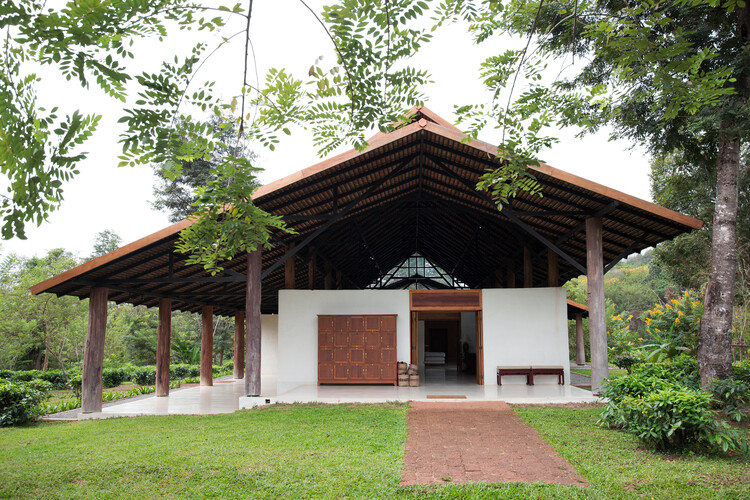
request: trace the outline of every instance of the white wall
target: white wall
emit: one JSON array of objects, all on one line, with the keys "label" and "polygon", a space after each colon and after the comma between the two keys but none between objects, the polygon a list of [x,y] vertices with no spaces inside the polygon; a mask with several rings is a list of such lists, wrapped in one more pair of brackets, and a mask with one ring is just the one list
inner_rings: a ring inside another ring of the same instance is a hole
[{"label": "white wall", "polygon": [[[482,290],[484,350],[485,384],[491,385],[496,383],[496,366],[557,365],[564,366],[566,384],[570,381],[569,363],[566,294],[562,287],[550,288],[504,289],[486,289]],[[503,376],[503,384],[525,383],[525,376]],[[557,376],[537,376],[534,383],[557,383]]]},{"label": "white wall", "polygon": [[317,315],[322,314],[397,314],[397,357],[399,361],[410,361],[410,327],[409,290],[279,290],[278,340],[278,394],[300,385],[317,384],[317,352],[318,348]]},{"label": "white wall", "polygon": [[279,316],[274,314],[263,314],[261,317],[261,376],[276,376],[278,371],[278,322]]}]

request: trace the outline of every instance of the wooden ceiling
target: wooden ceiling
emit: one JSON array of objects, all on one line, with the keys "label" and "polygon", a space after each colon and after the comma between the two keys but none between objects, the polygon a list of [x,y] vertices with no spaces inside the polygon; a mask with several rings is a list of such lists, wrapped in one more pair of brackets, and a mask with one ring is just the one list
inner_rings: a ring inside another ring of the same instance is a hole
[{"label": "wooden ceiling", "polygon": [[[316,254],[316,288],[323,288],[323,274],[328,270],[340,272],[343,288],[364,288],[416,251],[469,286],[477,289],[493,282],[497,270],[513,268],[521,282],[524,246],[532,249],[534,286],[547,286],[547,247],[552,244],[559,255],[560,282],[586,272],[585,218],[602,216],[604,263],[610,267],[624,257],[703,225],[700,221],[544,165],[531,169],[542,187],[542,196],[519,195],[502,213],[474,187],[480,174],[498,163],[496,148],[480,141],[463,142],[461,132],[425,108],[414,108],[414,120],[389,134],[376,134],[363,152],[350,151],[258,189],[253,198],[256,204],[271,213],[283,216],[297,234],[275,233],[271,239],[274,248],[263,253],[262,309],[265,314],[278,311],[277,291],[285,286],[285,259],[295,259],[296,288],[307,288],[310,257]],[[87,297],[91,286],[108,286],[111,301],[155,306],[162,297],[172,298],[174,309],[197,311],[204,305],[213,305],[216,314],[228,315],[244,307],[245,256],[226,264],[226,273],[212,278],[198,266],[184,266],[185,256],[172,251],[180,230],[190,223],[184,221],[32,287],[32,292]]]}]

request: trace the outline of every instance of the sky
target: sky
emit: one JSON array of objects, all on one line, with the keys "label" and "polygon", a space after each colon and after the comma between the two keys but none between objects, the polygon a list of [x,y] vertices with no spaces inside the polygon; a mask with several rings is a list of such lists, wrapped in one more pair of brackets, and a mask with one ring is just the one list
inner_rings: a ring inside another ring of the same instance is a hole
[{"label": "sky", "polygon": [[[0,252],[39,257],[54,248],[64,248],[83,257],[90,255],[96,233],[105,230],[115,231],[126,244],[148,235],[169,225],[167,214],[152,209],[154,177],[149,166],[118,168],[118,124],[122,106],[95,89],[85,90],[74,82],[68,82],[49,70],[40,70],[43,81],[39,89],[40,106],[60,106],[62,114],[77,110],[104,115],[99,128],[84,149],[90,155],[79,167],[80,174],[65,186],[63,205],[40,226],[27,225],[27,239],[2,241]],[[501,52],[521,40],[500,39],[492,45],[474,46],[464,26],[452,26],[437,32],[433,41],[419,53],[413,65],[427,69],[433,82],[423,89],[426,95],[425,106],[449,121],[455,122],[454,105],[482,102],[489,98],[478,78],[479,63],[488,55]],[[333,58],[332,45],[324,31],[299,0],[262,0],[254,2],[251,34],[260,80],[270,67],[283,67],[303,76],[318,57]],[[557,132],[560,142],[541,155],[541,160],[557,168],[649,201],[649,158],[643,149],[625,141],[610,142],[605,131],[579,140],[572,129]],[[272,152],[257,145],[254,149],[259,155],[257,165],[265,169],[259,176],[263,184],[283,177],[319,162],[310,134],[303,130],[295,130]],[[240,36],[220,50],[202,67],[197,79],[215,79],[221,95],[229,99],[241,89],[244,49]],[[151,41],[135,45],[136,61],[138,70],[156,70],[161,59],[183,51],[190,46],[196,34],[177,33],[161,44]],[[209,43],[214,45],[240,28],[231,23],[226,29],[209,37]],[[500,131],[488,128],[479,137],[486,142],[499,143]],[[322,2],[307,2],[319,11]]]}]

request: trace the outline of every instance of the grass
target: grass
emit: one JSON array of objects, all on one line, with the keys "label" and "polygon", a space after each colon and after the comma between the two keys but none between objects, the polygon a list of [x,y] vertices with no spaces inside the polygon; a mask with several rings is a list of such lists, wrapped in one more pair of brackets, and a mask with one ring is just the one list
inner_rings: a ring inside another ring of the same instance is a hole
[{"label": "grass", "polygon": [[750,496],[750,457],[681,456],[663,455],[642,448],[627,434],[597,427],[598,408],[518,406],[513,409],[561,453],[591,485],[584,487],[521,483],[497,484],[477,483],[398,487],[403,460],[406,406],[399,404],[381,405],[278,405],[226,415],[147,417],[64,423],[43,423],[21,428],[0,429],[0,498],[131,498],[238,497],[287,498],[309,497],[408,498],[744,498]]},{"label": "grass", "polygon": [[[627,372],[625,369],[615,368],[609,368],[609,378],[618,378],[623,376],[627,374]],[[574,373],[590,377],[591,375],[591,369],[579,369],[570,369],[571,373]]]},{"label": "grass", "polygon": [[384,490],[394,491],[398,484],[404,449],[406,407],[402,405],[349,405],[335,406],[293,405],[238,412],[226,415],[146,417],[64,423],[41,423],[29,427],[0,429],[0,498],[154,498],[221,497],[228,498],[350,495],[360,497],[376,497]]}]

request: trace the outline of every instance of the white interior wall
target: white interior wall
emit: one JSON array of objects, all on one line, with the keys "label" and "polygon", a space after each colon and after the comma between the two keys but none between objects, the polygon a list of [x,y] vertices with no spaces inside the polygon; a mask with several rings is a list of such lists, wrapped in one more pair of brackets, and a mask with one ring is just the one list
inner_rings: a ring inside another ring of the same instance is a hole
[{"label": "white interior wall", "polygon": [[397,360],[409,362],[410,358],[410,325],[409,290],[279,290],[278,340],[278,385],[277,390],[279,394],[300,385],[317,384],[317,353],[318,347],[317,316],[327,314],[397,314]]},{"label": "white interior wall", "polygon": [[[482,290],[484,350],[485,384],[496,384],[496,370],[498,366],[557,365],[564,367],[566,384],[570,380],[568,348],[567,310],[565,289],[561,287],[549,288],[505,289],[486,289]],[[503,384],[525,384],[525,376],[503,376]],[[537,376],[534,383],[557,383],[557,376]]]},{"label": "white interior wall", "polygon": [[263,314],[261,317],[261,376],[276,376],[278,372],[278,324],[279,316],[274,314]]}]

